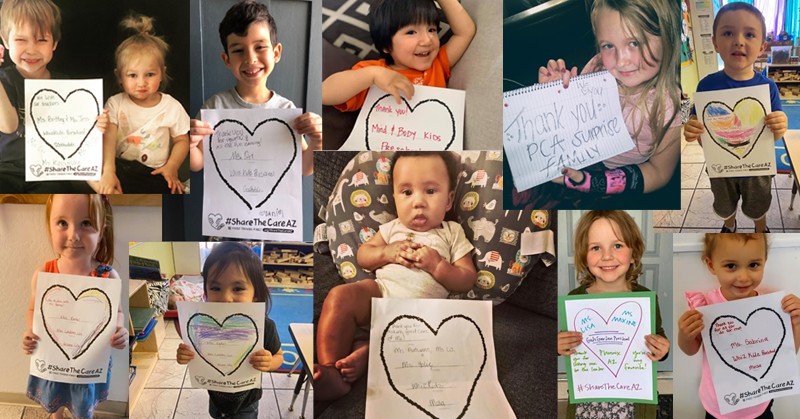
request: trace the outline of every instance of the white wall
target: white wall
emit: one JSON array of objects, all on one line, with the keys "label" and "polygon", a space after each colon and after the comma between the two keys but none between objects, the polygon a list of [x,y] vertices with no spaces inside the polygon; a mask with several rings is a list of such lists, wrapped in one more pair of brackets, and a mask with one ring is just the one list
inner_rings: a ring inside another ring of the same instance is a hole
[{"label": "white wall", "polygon": [[[678,318],[689,309],[685,297],[685,292],[708,292],[720,286],[715,277],[710,273],[700,259],[702,248],[702,234],[685,234],[674,234],[674,247],[673,268],[674,272],[673,307],[674,312],[673,325],[675,332],[674,341],[674,418],[702,418],[704,410],[698,395],[702,366],[702,356],[699,352],[694,357],[689,357],[682,352],[677,344]],[[771,245],[760,291],[766,293],[783,290],[800,296],[800,283],[797,279],[797,273],[800,267],[798,256],[800,252],[800,234],[786,234],[771,234]],[[800,418],[800,397],[784,397],[775,399],[772,411],[776,418]]]},{"label": "white wall", "polygon": [[197,242],[174,242],[172,243],[175,268],[176,273],[183,274],[200,275],[201,273],[199,246]]},{"label": "white wall", "polygon": [[[0,316],[4,321],[0,323],[0,357],[2,361],[0,385],[0,392],[18,393],[24,395],[26,391],[30,358],[23,353],[21,347],[22,336],[27,327],[26,318],[30,292],[30,282],[33,272],[44,263],[57,257],[51,246],[46,228],[44,205],[21,204],[0,204],[0,292]],[[162,227],[161,207],[120,207],[114,207],[115,225],[115,261],[113,265],[123,280],[123,297],[128,294],[128,241],[160,241]],[[109,400],[128,402],[128,349],[120,351],[112,349],[113,363]],[[127,325],[128,297],[122,299],[122,309],[126,316],[125,322]]]}]

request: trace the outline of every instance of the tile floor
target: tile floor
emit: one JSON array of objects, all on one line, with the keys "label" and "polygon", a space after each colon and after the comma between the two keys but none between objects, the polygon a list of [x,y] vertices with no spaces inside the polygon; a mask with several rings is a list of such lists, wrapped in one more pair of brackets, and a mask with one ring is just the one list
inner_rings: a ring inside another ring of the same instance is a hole
[{"label": "tile floor", "polygon": [[[208,414],[208,394],[206,390],[192,388],[187,366],[176,364],[176,353],[180,340],[170,319],[166,325],[166,336],[159,349],[159,359],[131,415],[131,419],[190,419],[211,418]],[[299,395],[292,412],[288,411],[299,374],[296,372],[289,378],[286,373],[263,373],[262,380],[263,396],[259,403],[259,419],[293,419],[301,417],[303,392]],[[310,389],[305,415],[306,418],[313,418],[313,389]]]},{"label": "tile floor", "polygon": [[[712,210],[713,199],[708,176],[705,170],[703,150],[696,142],[688,143],[682,139],[681,156],[681,209],[669,211],[654,211],[654,232],[670,233],[687,232],[720,232],[723,222]],[[772,202],[767,215],[767,225],[772,232],[800,232],[800,196],[796,197],[794,210],[789,210],[793,178],[788,175],[779,173],[774,177],[772,191]],[[754,222],[742,214],[740,203],[737,219],[738,232],[754,232]]]},{"label": "tile floor", "polygon": [[[9,405],[0,405],[0,418],[5,419],[49,419],[49,415],[45,411],[38,407],[13,406]],[[102,414],[95,414],[94,419],[122,419],[122,416]],[[67,411],[65,411],[65,418],[73,419],[73,416]]]}]

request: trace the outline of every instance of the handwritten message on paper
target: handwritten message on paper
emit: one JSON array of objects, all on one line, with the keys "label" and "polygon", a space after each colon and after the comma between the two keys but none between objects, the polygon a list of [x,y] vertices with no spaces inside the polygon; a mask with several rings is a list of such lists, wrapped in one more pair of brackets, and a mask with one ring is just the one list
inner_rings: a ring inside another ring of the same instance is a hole
[{"label": "handwritten message on paper", "polygon": [[614,77],[605,71],[574,78],[566,90],[561,80],[504,93],[503,104],[503,143],[517,190],[522,191],[561,176],[561,170],[566,167],[578,170],[632,149],[634,144],[627,130],[621,111],[618,89]]},{"label": "handwritten message on paper", "polygon": [[30,374],[42,378],[58,382],[84,384],[93,383],[105,383],[107,379],[110,355],[110,339],[116,330],[116,316],[118,311],[121,285],[119,280],[47,273],[39,273],[37,279],[33,332],[40,338],[37,347],[31,357]]},{"label": "handwritten message on paper", "polygon": [[708,174],[711,178],[726,177],[774,175],[776,171],[776,162],[773,133],[764,125],[765,116],[771,112],[771,104],[768,85],[706,92],[697,92],[695,98],[695,107],[698,119],[703,123],[705,130],[701,136]]},{"label": "handwritten message on paper", "polygon": [[302,136],[293,131],[294,119],[302,114],[302,109],[254,110],[201,110],[201,118],[212,125],[215,133],[203,139],[204,162],[203,235],[287,241],[302,241]]},{"label": "handwritten message on paper", "polygon": [[372,309],[366,418],[404,418],[422,415],[434,418],[462,418],[470,417],[515,418],[497,379],[497,372],[492,334],[491,303],[481,301],[381,299],[372,299]]},{"label": "handwritten message on paper", "polygon": [[582,343],[576,348],[576,353],[566,358],[571,403],[595,401],[624,401],[642,403],[657,403],[655,384],[656,370],[647,355],[645,336],[653,333],[655,296],[653,292],[559,296],[561,331],[580,331],[583,335]]},{"label": "handwritten message on paper", "polygon": [[350,136],[340,150],[463,150],[463,136],[465,92],[460,90],[421,86],[414,86],[415,93],[410,101],[404,97],[399,105],[393,96],[373,85],[369,91]]},{"label": "handwritten message on paper", "polygon": [[26,181],[79,180],[100,180],[102,164],[102,134],[95,128],[96,118],[100,113],[102,96],[102,79],[80,80],[57,80],[25,79],[25,101],[28,110],[25,116],[26,150]]},{"label": "handwritten message on paper", "polygon": [[252,353],[263,349],[263,327],[265,315],[265,303],[203,303],[182,301],[177,304],[181,329],[184,330],[183,343],[190,346],[196,355],[189,363],[189,371],[193,387],[226,392],[237,392],[261,387],[261,372],[252,367],[248,360]]},{"label": "handwritten message on paper", "polygon": [[697,308],[703,315],[704,327],[702,337],[720,410],[724,414],[760,404],[775,398],[799,394],[800,377],[795,352],[790,316],[782,310],[781,304],[785,291]]}]

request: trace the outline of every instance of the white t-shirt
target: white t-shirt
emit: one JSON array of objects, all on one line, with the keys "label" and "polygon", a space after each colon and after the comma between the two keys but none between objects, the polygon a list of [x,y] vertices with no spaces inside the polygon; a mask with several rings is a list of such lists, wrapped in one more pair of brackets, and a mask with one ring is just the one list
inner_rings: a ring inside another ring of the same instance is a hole
[{"label": "white t-shirt", "polygon": [[[273,96],[266,103],[255,104],[244,101],[234,87],[228,90],[217,93],[207,100],[200,109],[275,109],[296,108],[292,101],[280,95],[273,91]],[[200,119],[199,112],[196,119]]]},{"label": "white t-shirt", "polygon": [[162,93],[161,101],[155,106],[151,108],[140,107],[131,101],[127,93],[122,93],[112,96],[106,103],[105,108],[109,110],[109,121],[118,126],[118,132],[115,156],[128,161],[137,161],[149,167],[158,168],[164,165],[169,158],[170,144],[170,139],[188,133],[190,126],[190,119],[182,105],[168,94]]},{"label": "white t-shirt", "polygon": [[[409,240],[415,243],[422,244],[435,249],[443,259],[452,264],[472,251],[473,245],[465,236],[463,228],[456,222],[446,221],[440,226],[424,232],[420,232],[412,230],[403,225],[398,218],[380,226],[379,230],[382,237],[387,244],[399,241]],[[446,298],[450,292],[428,273],[418,268],[407,268],[397,263],[391,263],[376,269],[376,280],[384,298]]]}]

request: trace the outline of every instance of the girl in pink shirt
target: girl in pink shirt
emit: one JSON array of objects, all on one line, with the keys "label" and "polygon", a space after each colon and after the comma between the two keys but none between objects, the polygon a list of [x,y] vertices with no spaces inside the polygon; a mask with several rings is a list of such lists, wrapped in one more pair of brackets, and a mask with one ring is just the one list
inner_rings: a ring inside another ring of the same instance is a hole
[{"label": "girl in pink shirt", "polygon": [[[678,345],[684,353],[692,357],[701,349],[702,343],[701,332],[704,327],[701,313],[695,309],[702,306],[753,297],[760,295],[756,289],[762,281],[764,265],[767,259],[767,235],[763,233],[738,233],[730,234],[710,233],[705,235],[702,259],[711,273],[716,276],[721,287],[706,294],[698,292],[686,292],[689,309],[679,319]],[[730,419],[769,419],[774,417],[771,411],[771,401],[722,415],[719,408],[707,358],[704,351],[702,376],[699,392],[700,399],[707,413],[705,418]],[[782,301],[782,309],[791,315],[795,348],[800,344],[800,301],[796,295],[788,294]]]}]

